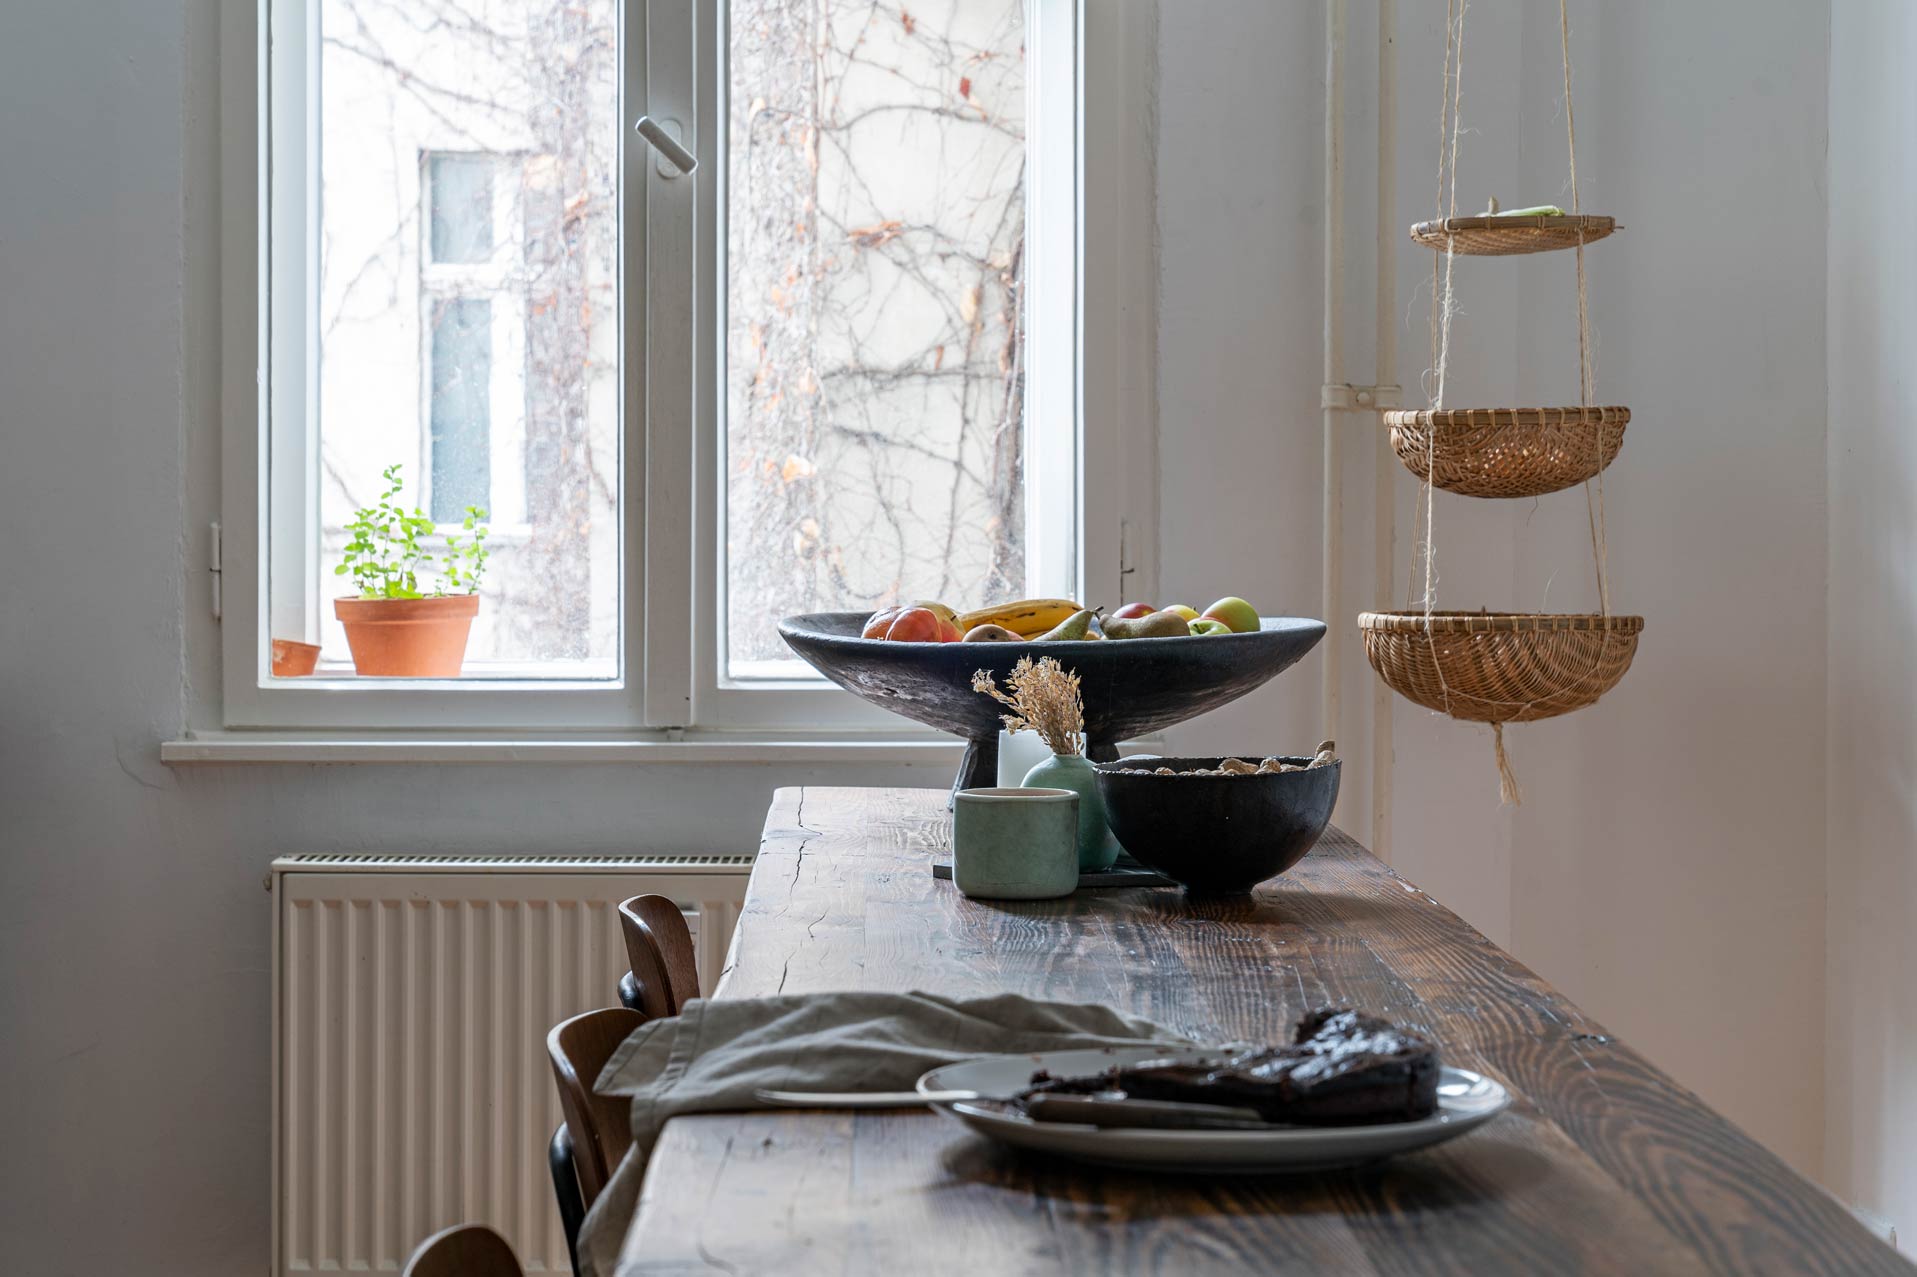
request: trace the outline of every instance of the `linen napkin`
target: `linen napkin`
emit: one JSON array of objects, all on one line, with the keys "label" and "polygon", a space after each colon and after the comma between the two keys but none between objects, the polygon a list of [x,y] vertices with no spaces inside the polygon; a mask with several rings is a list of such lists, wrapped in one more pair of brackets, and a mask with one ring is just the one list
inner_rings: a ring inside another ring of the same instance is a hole
[{"label": "linen napkin", "polygon": [[755,1097],[758,1089],[864,1091],[909,1090],[926,1070],[973,1056],[1157,1043],[1182,1046],[1189,1040],[1163,1026],[1100,1006],[1034,1000],[1012,994],[958,1001],[926,993],[839,992],[753,999],[690,1002],[680,1016],[654,1021],[636,1030],[609,1059],[594,1088],[601,1094],[631,1097],[632,1146],[582,1225],[578,1261],[586,1277],[611,1275],[636,1209],[647,1158],[668,1118],[684,1114],[754,1110],[769,1107]]}]

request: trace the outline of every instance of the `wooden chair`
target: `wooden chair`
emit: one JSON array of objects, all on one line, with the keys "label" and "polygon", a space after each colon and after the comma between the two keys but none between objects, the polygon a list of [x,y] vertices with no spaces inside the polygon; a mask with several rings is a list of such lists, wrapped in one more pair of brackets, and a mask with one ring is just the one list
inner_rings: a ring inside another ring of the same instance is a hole
[{"label": "wooden chair", "polygon": [[628,1008],[618,1007],[591,1011],[559,1023],[548,1034],[547,1045],[572,1151],[572,1160],[582,1203],[589,1210],[630,1145],[630,1103],[625,1098],[600,1096],[591,1089],[612,1052],[648,1018]]},{"label": "wooden chair", "polygon": [[549,1143],[549,1167],[572,1273],[578,1273],[577,1245],[586,1210],[580,1191],[569,1129],[564,1121],[558,1124]]},{"label": "wooden chair", "polygon": [[511,1247],[498,1233],[483,1225],[465,1224],[448,1228],[424,1240],[409,1259],[403,1271],[403,1277],[524,1277],[524,1273]]},{"label": "wooden chair", "polygon": [[620,903],[619,910],[631,971],[637,983],[641,1009],[649,1019],[677,1015],[688,1001],[700,995],[693,940],[680,907],[669,898],[659,895],[639,895]]}]

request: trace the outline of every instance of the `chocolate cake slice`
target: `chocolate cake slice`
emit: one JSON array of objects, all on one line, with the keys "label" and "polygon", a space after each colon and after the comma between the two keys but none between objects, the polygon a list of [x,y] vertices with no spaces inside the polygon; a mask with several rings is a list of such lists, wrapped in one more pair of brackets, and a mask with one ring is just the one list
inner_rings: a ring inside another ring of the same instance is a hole
[{"label": "chocolate cake slice", "polygon": [[1211,1061],[1118,1067],[1088,1078],[1035,1078],[1033,1090],[1075,1093],[1120,1092],[1137,1098],[1253,1108],[1268,1122],[1314,1125],[1359,1124],[1418,1120],[1436,1111],[1439,1059],[1435,1045],[1417,1032],[1398,1028],[1381,1018],[1346,1009],[1322,1009],[1308,1015],[1298,1024],[1292,1044]]}]

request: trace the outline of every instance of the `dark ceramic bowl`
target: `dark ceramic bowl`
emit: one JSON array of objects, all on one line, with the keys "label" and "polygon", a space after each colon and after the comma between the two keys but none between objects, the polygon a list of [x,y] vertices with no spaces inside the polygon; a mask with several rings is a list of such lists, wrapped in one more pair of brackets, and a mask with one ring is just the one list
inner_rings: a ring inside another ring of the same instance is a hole
[{"label": "dark ceramic bowl", "polygon": [[[1198,894],[1242,893],[1296,865],[1310,851],[1328,825],[1339,790],[1341,764],[1288,773],[1215,776],[1150,774],[1164,766],[1179,771],[1216,768],[1224,756],[1202,757],[1136,756],[1096,765],[1097,779],[1110,827],[1124,848],[1139,862]],[[1284,762],[1309,763],[1308,757],[1279,756]],[[1235,755],[1256,762],[1266,755]],[[1128,769],[1143,769],[1146,774],[1128,774]]]},{"label": "dark ceramic bowl", "polygon": [[1321,620],[1264,616],[1261,631],[1227,635],[1050,642],[964,643],[909,643],[860,638],[865,613],[830,612],[793,616],[779,623],[780,634],[795,652],[834,683],[883,708],[965,738],[969,744],[954,790],[996,785],[997,739],[1003,706],[970,687],[974,670],[988,669],[1002,682],[1020,657],[1050,655],[1080,675],[1085,712],[1088,757],[1095,761],[1117,758],[1116,743],[1193,718],[1258,688],[1304,656],[1326,632]]}]

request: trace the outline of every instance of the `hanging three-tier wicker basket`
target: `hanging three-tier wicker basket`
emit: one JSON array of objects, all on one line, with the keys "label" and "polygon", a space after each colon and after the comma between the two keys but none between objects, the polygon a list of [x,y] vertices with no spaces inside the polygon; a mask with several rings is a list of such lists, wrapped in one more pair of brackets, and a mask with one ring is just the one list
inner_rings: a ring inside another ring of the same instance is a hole
[{"label": "hanging three-tier wicker basket", "polygon": [[[1383,413],[1393,450],[1421,482],[1423,598],[1405,611],[1362,613],[1358,621],[1369,662],[1391,688],[1415,703],[1460,719],[1492,724],[1503,799],[1517,802],[1517,787],[1504,748],[1502,725],[1551,717],[1591,705],[1616,685],[1632,664],[1644,618],[1613,614],[1605,550],[1603,474],[1621,449],[1629,408],[1594,405],[1584,248],[1618,229],[1612,218],[1583,214],[1578,205],[1567,0],[1559,0],[1572,209],[1500,214],[1457,216],[1456,179],[1464,10],[1463,0],[1448,0],[1446,64],[1440,122],[1439,217],[1412,226],[1412,240],[1435,249],[1432,297],[1433,393],[1429,409]],[[1447,408],[1444,400],[1453,308],[1452,276],[1457,256],[1500,256],[1562,250],[1575,252],[1580,374],[1579,405],[1559,408]],[[1434,489],[1480,498],[1537,497],[1581,485],[1586,492],[1600,609],[1595,615],[1441,611],[1434,603]]]}]

